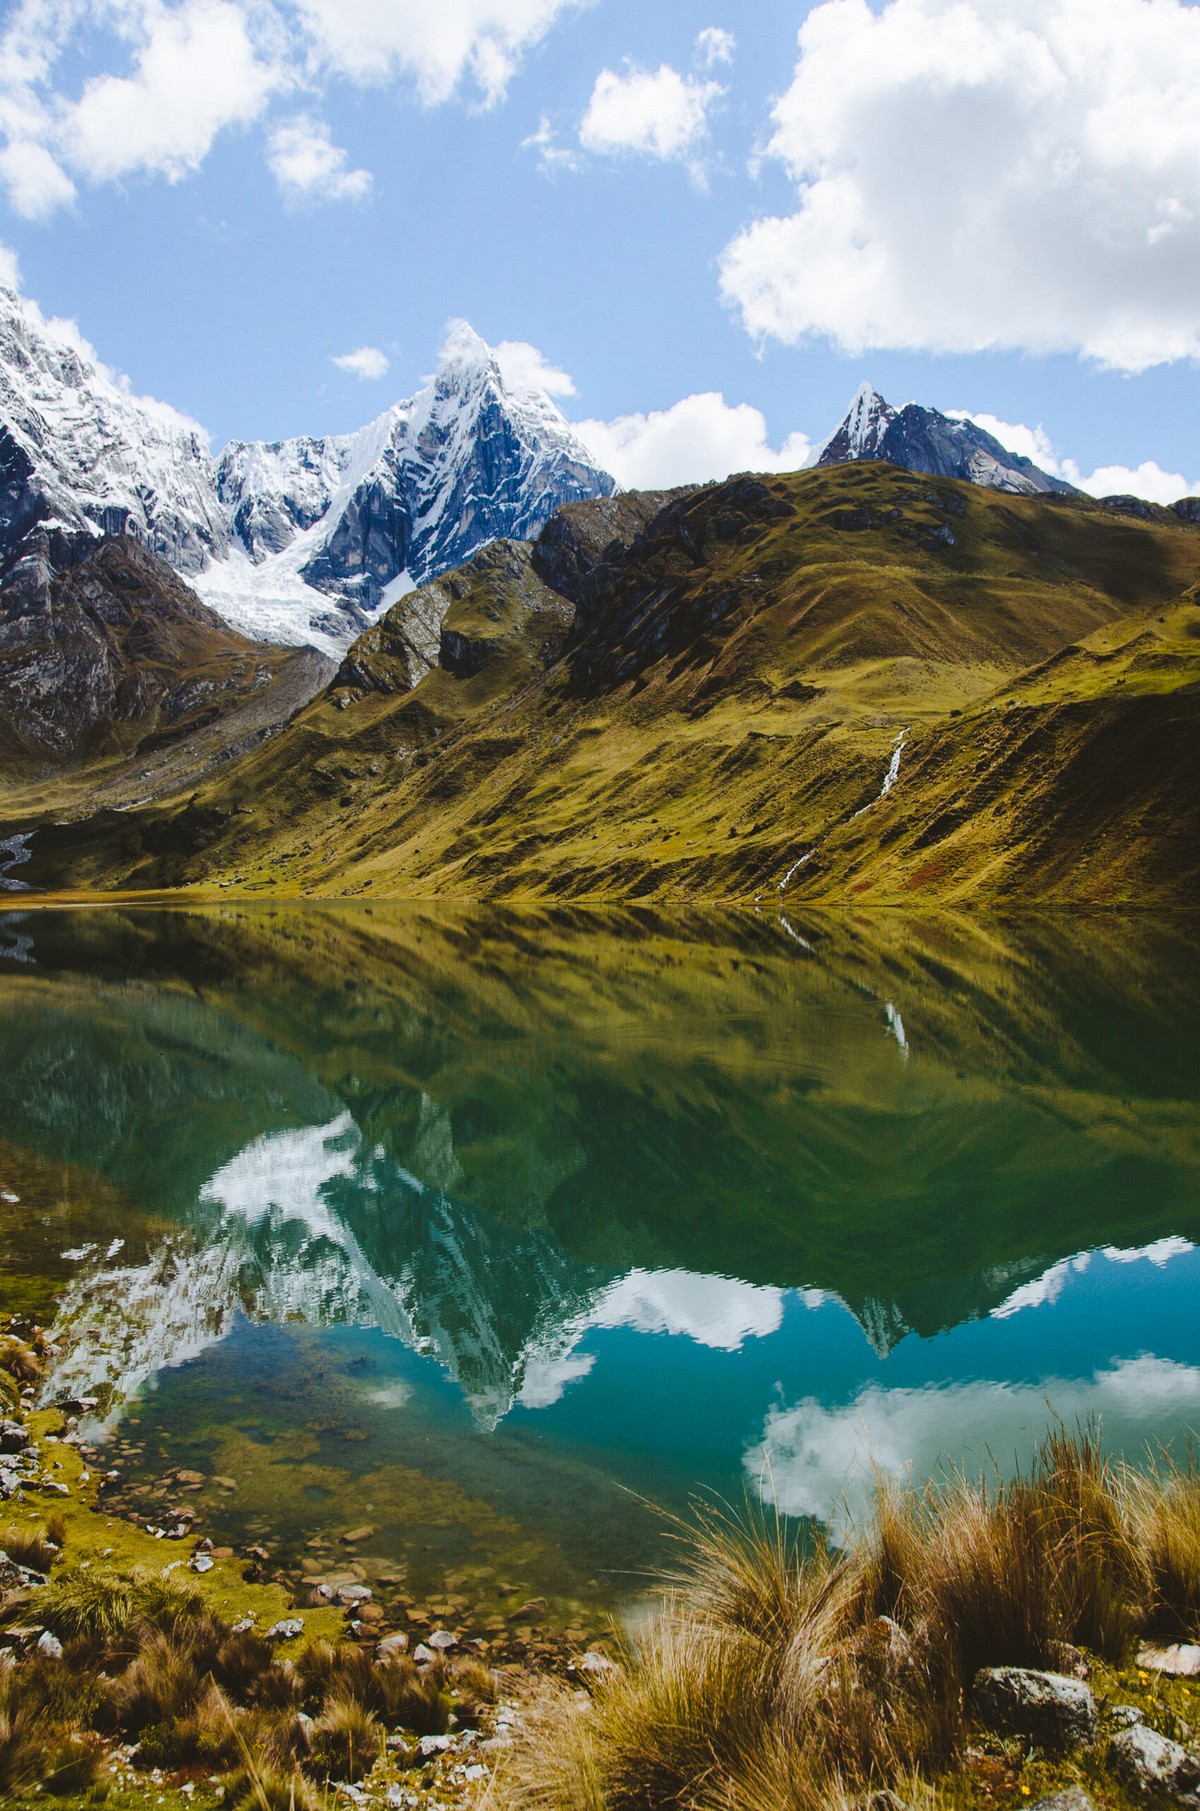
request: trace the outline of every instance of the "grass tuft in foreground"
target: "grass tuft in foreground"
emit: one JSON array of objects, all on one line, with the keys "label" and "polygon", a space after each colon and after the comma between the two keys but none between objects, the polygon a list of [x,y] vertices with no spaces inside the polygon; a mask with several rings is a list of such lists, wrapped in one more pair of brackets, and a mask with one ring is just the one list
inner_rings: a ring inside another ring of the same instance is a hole
[{"label": "grass tuft in foreground", "polygon": [[1140,1474],[1104,1458],[1094,1433],[1058,1430],[1045,1442],[1028,1474],[1000,1484],[953,1473],[920,1490],[881,1480],[872,1519],[839,1549],[754,1511],[740,1519],[704,1506],[658,1616],[631,1647],[620,1670],[598,1683],[589,1708],[567,1692],[547,1700],[500,1782],[506,1805],[548,1811],[649,1811],[682,1806],[708,1811],[823,1811],[892,1788],[912,1804],[958,1766],[969,1721],[971,1680],[982,1665],[1068,1668],[1084,1648],[1109,1667],[1124,1664],[1137,1637],[1156,1630],[1195,1639],[1200,1630],[1200,1476],[1189,1463]]}]

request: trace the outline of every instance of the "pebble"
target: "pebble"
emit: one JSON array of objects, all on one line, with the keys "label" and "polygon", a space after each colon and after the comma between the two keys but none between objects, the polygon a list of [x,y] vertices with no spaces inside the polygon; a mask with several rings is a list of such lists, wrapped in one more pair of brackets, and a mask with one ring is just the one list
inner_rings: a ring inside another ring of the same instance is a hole
[{"label": "pebble", "polygon": [[[284,1641],[293,1639],[303,1634],[305,1626],[300,1618],[284,1618],[271,1626],[266,1632],[264,1638],[269,1642]],[[244,1625],[235,1625],[236,1628]]]},{"label": "pebble", "polygon": [[454,1634],[442,1629],[435,1631],[427,1637],[427,1643],[430,1648],[440,1651],[446,1652],[458,1646],[458,1639]]}]

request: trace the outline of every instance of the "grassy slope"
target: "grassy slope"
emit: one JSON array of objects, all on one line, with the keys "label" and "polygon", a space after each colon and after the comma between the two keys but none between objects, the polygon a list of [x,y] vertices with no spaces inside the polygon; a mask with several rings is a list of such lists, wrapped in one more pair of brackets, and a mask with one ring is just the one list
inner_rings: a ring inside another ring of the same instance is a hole
[{"label": "grassy slope", "polygon": [[[466,567],[444,629],[474,641],[480,659],[389,693],[384,650],[367,685],[347,669],[286,730],[180,804],[94,820],[69,838],[43,833],[31,877],[48,887],[234,886],[277,893],[622,898],[772,898],[800,855],[819,851],[790,881],[787,899],[927,903],[991,896],[1025,901],[1177,904],[1193,898],[1200,847],[1197,824],[1200,531],[1171,519],[1120,518],[1091,505],[1016,498],[872,464],[717,486],[673,502],[630,555],[609,562],[600,591],[577,586],[576,628],[560,658],[557,597],[533,573]],[[873,806],[898,734],[907,731],[899,781],[886,801]],[[562,512],[583,534],[592,504]]]}]

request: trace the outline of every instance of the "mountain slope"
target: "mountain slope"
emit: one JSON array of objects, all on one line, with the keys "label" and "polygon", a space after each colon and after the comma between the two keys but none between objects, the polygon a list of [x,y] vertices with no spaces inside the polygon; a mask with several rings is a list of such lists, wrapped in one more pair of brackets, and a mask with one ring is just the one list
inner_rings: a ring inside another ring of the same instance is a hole
[{"label": "mountain slope", "polygon": [[896,410],[870,385],[864,382],[839,427],[816,451],[812,463],[821,467],[862,460],[886,461],[917,473],[972,482],[990,488],[1021,494],[1078,494],[1070,484],[1043,471],[1026,457],[1014,454],[972,420],[947,417],[936,410],[912,403]]},{"label": "mountain slope", "polygon": [[312,695],[330,672],[313,651],[277,648],[240,637],[204,606],[166,564],[126,535],[103,541],[79,563],[55,576],[43,536],[34,535],[0,591],[0,749],[5,757],[1,796],[6,810],[48,809],[68,815],[106,799],[128,803],[195,780],[219,758],[273,729]]},{"label": "mountain slope", "polygon": [[[1200,874],[1200,817],[1190,773],[1200,771],[1200,531],[1166,511],[1125,518],[1085,499],[1025,498],[867,462],[770,479],[744,479],[668,497],[635,495],[565,506],[533,545],[490,548],[449,579],[401,599],[287,729],[189,798],[61,829],[9,822],[9,830],[35,830],[26,876],[40,886],[235,887],[315,894],[884,901],[989,898],[1186,903]],[[971,809],[943,823],[959,783],[970,788]],[[1106,786],[1105,748],[1121,748],[1124,769]],[[1054,827],[1048,852],[1029,829],[1039,816]],[[933,861],[930,851],[952,833],[953,860]],[[1162,747],[1158,769],[1129,749]]]}]

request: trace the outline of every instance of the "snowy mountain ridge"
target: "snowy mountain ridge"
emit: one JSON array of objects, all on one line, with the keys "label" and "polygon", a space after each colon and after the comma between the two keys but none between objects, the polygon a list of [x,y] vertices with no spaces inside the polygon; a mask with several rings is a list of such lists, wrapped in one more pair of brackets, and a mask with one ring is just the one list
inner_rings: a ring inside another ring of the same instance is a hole
[{"label": "snowy mountain ridge", "polygon": [[97,357],[70,322],[45,318],[36,304],[0,286],[0,553],[6,556],[35,526],[47,532],[56,562],[68,563],[71,541],[83,537],[82,553],[98,537],[126,528],[183,574],[193,574],[229,548],[229,527],[216,494],[216,473],[203,429],[164,403],[134,395]]},{"label": "snowy mountain ridge", "polygon": [[242,633],[339,652],[384,607],[500,536],[530,538],[561,503],[611,493],[616,489],[543,391],[506,388],[492,350],[464,321],[453,324],[436,375],[410,400],[396,403],[355,433],[267,442],[234,442],[214,461],[202,428],[166,405],[135,396],[99,359],[71,322],[47,319],[34,302],[0,286],[0,571],[36,544],[56,569],[77,563],[103,535],[127,531],[185,576],[209,605]]},{"label": "snowy mountain ridge", "polygon": [[1045,472],[1027,457],[1013,453],[971,419],[945,416],[940,411],[911,402],[896,409],[871,384],[862,383],[843,419],[831,435],[811,453],[809,464],[822,467],[857,461],[885,461],[914,472],[967,481],[986,487],[1023,495],[1078,494],[1072,485]]}]

